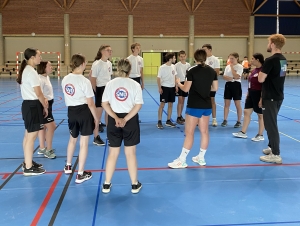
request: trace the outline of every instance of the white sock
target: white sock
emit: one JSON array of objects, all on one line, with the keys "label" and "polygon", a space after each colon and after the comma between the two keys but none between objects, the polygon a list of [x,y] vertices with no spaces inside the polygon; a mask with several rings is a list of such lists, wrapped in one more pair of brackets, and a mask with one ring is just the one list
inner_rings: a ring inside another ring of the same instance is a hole
[{"label": "white sock", "polygon": [[185,149],[183,146],[182,150],[181,155],[180,153],[179,159],[184,162],[186,162],[186,158],[190,151],[191,150]]},{"label": "white sock", "polygon": [[69,166],[73,165],[70,163],[65,164],[68,166]]},{"label": "white sock", "polygon": [[216,120],[216,118],[211,118],[214,120]]},{"label": "white sock", "polygon": [[78,171],[79,176],[80,175],[83,175],[83,171]]},{"label": "white sock", "polygon": [[203,160],[206,152],[206,150],[200,148],[199,157],[199,159]]}]

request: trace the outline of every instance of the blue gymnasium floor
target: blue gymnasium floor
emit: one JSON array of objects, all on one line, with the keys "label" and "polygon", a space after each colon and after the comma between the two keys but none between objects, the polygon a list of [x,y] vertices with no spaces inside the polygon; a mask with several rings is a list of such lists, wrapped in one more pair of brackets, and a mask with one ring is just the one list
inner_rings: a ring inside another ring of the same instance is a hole
[{"label": "blue gymnasium floor", "polygon": [[[21,169],[23,158],[22,143],[24,128],[20,112],[21,100],[19,87],[13,79],[0,79],[0,221],[0,225],[120,225],[124,226],[179,225],[300,225],[300,158],[299,154],[300,136],[300,92],[300,78],[287,78],[285,88],[285,99],[278,117],[283,164],[279,165],[266,164],[258,160],[262,150],[267,146],[267,140],[258,143],[252,142],[250,138],[256,135],[258,126],[255,114],[248,130],[248,139],[233,138],[231,133],[239,130],[233,128],[236,118],[235,108],[232,102],[228,127],[210,127],[210,144],[206,155],[207,167],[199,167],[191,161],[191,157],[199,153],[199,130],[195,134],[195,142],[187,161],[189,167],[185,169],[169,169],[166,164],[179,156],[184,139],[183,126],[161,130],[156,129],[158,103],[159,97],[154,77],[148,79],[143,95],[145,104],[140,112],[141,126],[141,143],[136,147],[139,166],[139,179],[143,185],[141,192],[135,195],[130,193],[131,188],[124,155],[122,151],[117,164],[117,170],[112,181],[113,186],[110,194],[101,194],[101,187],[104,177],[105,162],[109,146],[99,147],[92,145],[92,136],[89,148],[89,154],[85,169],[93,171],[93,178],[79,185],[75,184],[75,174],[64,175],[63,170],[66,158],[66,149],[69,137],[67,125],[67,113],[59,80],[51,79],[55,91],[54,116],[58,126],[55,132],[54,145],[58,157],[52,161],[34,153],[34,160],[42,163],[47,171],[44,175],[32,177],[23,177]],[[219,79],[219,90],[216,97],[217,105],[217,117],[219,126],[223,118],[223,95],[224,80]],[[78,147],[72,163],[77,165]],[[172,118],[176,119],[176,104],[174,104]],[[243,80],[243,93],[246,94],[247,83]],[[164,122],[166,118],[165,112],[163,118]],[[102,133],[102,139],[107,136]],[[37,141],[34,147],[38,148]]]}]

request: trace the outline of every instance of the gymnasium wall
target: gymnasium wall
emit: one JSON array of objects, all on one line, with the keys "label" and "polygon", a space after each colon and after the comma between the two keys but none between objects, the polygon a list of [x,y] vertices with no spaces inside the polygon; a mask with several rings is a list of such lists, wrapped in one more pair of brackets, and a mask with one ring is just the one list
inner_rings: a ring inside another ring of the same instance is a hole
[{"label": "gymnasium wall", "polygon": [[[64,59],[64,41],[63,37],[14,37],[8,36],[4,38],[5,57],[5,61],[15,61],[16,57],[16,52],[23,51],[28,47],[35,47],[43,51],[59,51],[62,55],[62,59]],[[101,44],[111,44],[113,51],[113,56],[118,57],[127,57],[127,37],[103,37],[99,38],[83,37],[71,37],[71,54],[78,53],[83,53],[89,61],[93,60]],[[246,37],[228,37],[195,37],[195,41],[194,48],[200,48],[203,44],[210,43],[213,47],[213,54],[217,56],[226,59],[231,52],[237,52],[242,59],[247,54],[247,47],[248,41]],[[133,40],[142,44],[142,51],[162,51],[166,50],[169,51],[188,50],[188,37],[164,37],[160,38],[154,37],[137,37]],[[260,52],[266,57],[270,55],[266,50],[267,44],[267,36],[263,37],[255,37],[254,42],[254,52]],[[300,37],[287,37],[287,41],[282,50],[285,52],[300,51]],[[290,54],[286,57],[291,60],[300,58],[300,54]]]},{"label": "gymnasium wall", "polygon": [[[23,0],[21,1],[11,0],[2,11],[3,19],[3,34],[30,34],[34,32],[37,34],[63,34],[63,15],[65,11],[59,8],[53,0]],[[103,35],[127,35],[127,17],[129,13],[125,9],[119,0],[111,0],[107,1],[99,0],[76,0],[72,8],[65,12],[70,14],[70,34],[75,35],[95,35],[100,32]],[[182,0],[141,0],[137,7],[133,10],[134,24],[134,35],[159,35],[159,34],[180,36],[181,35],[188,35],[189,19],[190,12],[187,10]],[[226,35],[248,35],[249,13],[244,5],[242,0],[205,0],[194,14],[195,16],[195,35],[219,35],[222,33]],[[190,8],[192,4],[192,0],[187,0]],[[123,0],[128,4],[128,0]],[[195,5],[200,1],[195,1]]]}]

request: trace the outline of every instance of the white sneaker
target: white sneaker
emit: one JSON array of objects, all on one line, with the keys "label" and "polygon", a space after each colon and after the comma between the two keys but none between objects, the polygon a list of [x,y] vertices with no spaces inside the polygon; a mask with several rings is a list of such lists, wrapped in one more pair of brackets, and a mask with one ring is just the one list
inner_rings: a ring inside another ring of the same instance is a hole
[{"label": "white sneaker", "polygon": [[232,133],[232,135],[239,138],[243,138],[246,139],[247,138],[247,134],[242,132],[243,131],[240,131],[236,133]]},{"label": "white sneaker", "polygon": [[217,127],[218,124],[216,119],[212,119],[212,125],[213,127]]},{"label": "white sneaker", "polygon": [[206,164],[204,157],[203,159],[200,159],[199,156],[199,155],[198,155],[194,157],[192,157],[192,161],[199,164],[201,166],[205,166]]},{"label": "white sneaker", "polygon": [[186,162],[183,162],[178,158],[173,161],[174,162],[168,163],[168,167],[175,169],[181,168],[185,168],[189,165],[187,165]]},{"label": "white sneaker", "polygon": [[265,149],[264,148],[262,152],[266,155],[268,155],[272,153],[272,151],[270,147],[269,147]]},{"label": "white sneaker", "polygon": [[250,139],[255,142],[264,141],[264,139],[263,135],[261,135],[257,134],[254,138]]},{"label": "white sneaker", "polygon": [[271,152],[271,154],[263,156],[260,157],[260,159],[261,161],[271,163],[282,164],[282,159],[280,155],[273,155]]}]

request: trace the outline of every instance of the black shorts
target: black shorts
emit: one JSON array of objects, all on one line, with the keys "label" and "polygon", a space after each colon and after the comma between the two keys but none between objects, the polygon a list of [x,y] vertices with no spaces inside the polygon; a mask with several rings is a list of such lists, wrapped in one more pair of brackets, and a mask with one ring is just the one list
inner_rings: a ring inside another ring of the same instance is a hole
[{"label": "black shorts", "polygon": [[[178,86],[178,93],[174,94],[177,96],[187,97],[188,96],[188,92],[186,92],[182,91]],[[184,82],[181,82],[182,85],[184,85]]]},{"label": "black shorts", "polygon": [[210,97],[215,97],[216,93],[216,91],[210,91]]},{"label": "black shorts", "polygon": [[160,94],[160,102],[166,103],[171,102],[175,102],[175,87],[166,87],[162,86],[161,89],[162,87],[163,92],[164,93]]},{"label": "black shorts", "polygon": [[87,104],[82,104],[84,105],[73,106],[69,106],[68,109],[68,121],[69,131],[71,135],[73,138],[77,138],[79,134],[79,133],[83,136],[88,136],[92,134],[95,127],[94,120],[94,119],[90,110]]},{"label": "black shorts", "polygon": [[54,121],[54,118],[52,112],[52,106],[54,102],[53,98],[52,100],[48,100],[48,115],[45,119],[44,117],[44,124],[46,124]]},{"label": "black shorts", "polygon": [[25,129],[26,129],[28,133],[33,132],[35,132],[44,129],[44,124],[43,107],[39,100],[23,100],[22,107],[21,106],[22,116],[24,121]]},{"label": "black shorts", "polygon": [[[124,146],[132,146],[136,145],[140,143],[140,131],[139,118],[137,113],[135,116],[128,121],[126,123],[125,127],[121,128],[120,127],[116,127],[115,124],[116,124],[114,119],[108,115],[107,135],[109,142],[109,146],[112,147],[120,147],[123,139],[124,141]],[[128,113],[116,113],[116,115],[120,118],[124,118]]]},{"label": "black shorts", "polygon": [[262,108],[259,108],[258,105],[259,102],[261,97],[261,90],[248,90],[248,97],[246,98],[245,105],[244,109],[251,109],[251,108],[258,114],[262,114]]},{"label": "black shorts", "polygon": [[244,73],[248,74],[249,72],[249,68],[244,68],[243,71],[243,75]]},{"label": "black shorts", "polygon": [[231,100],[231,99],[236,100],[241,100],[242,96],[242,92],[241,83],[239,82],[226,82],[225,84],[224,95],[224,99],[228,99]]},{"label": "black shorts", "polygon": [[102,86],[100,87],[96,87],[95,103],[96,107],[102,107],[102,97],[105,87],[106,86]]},{"label": "black shorts", "polygon": [[132,79],[140,84],[141,84],[141,80],[140,77],[136,77],[134,78],[128,77]]}]

